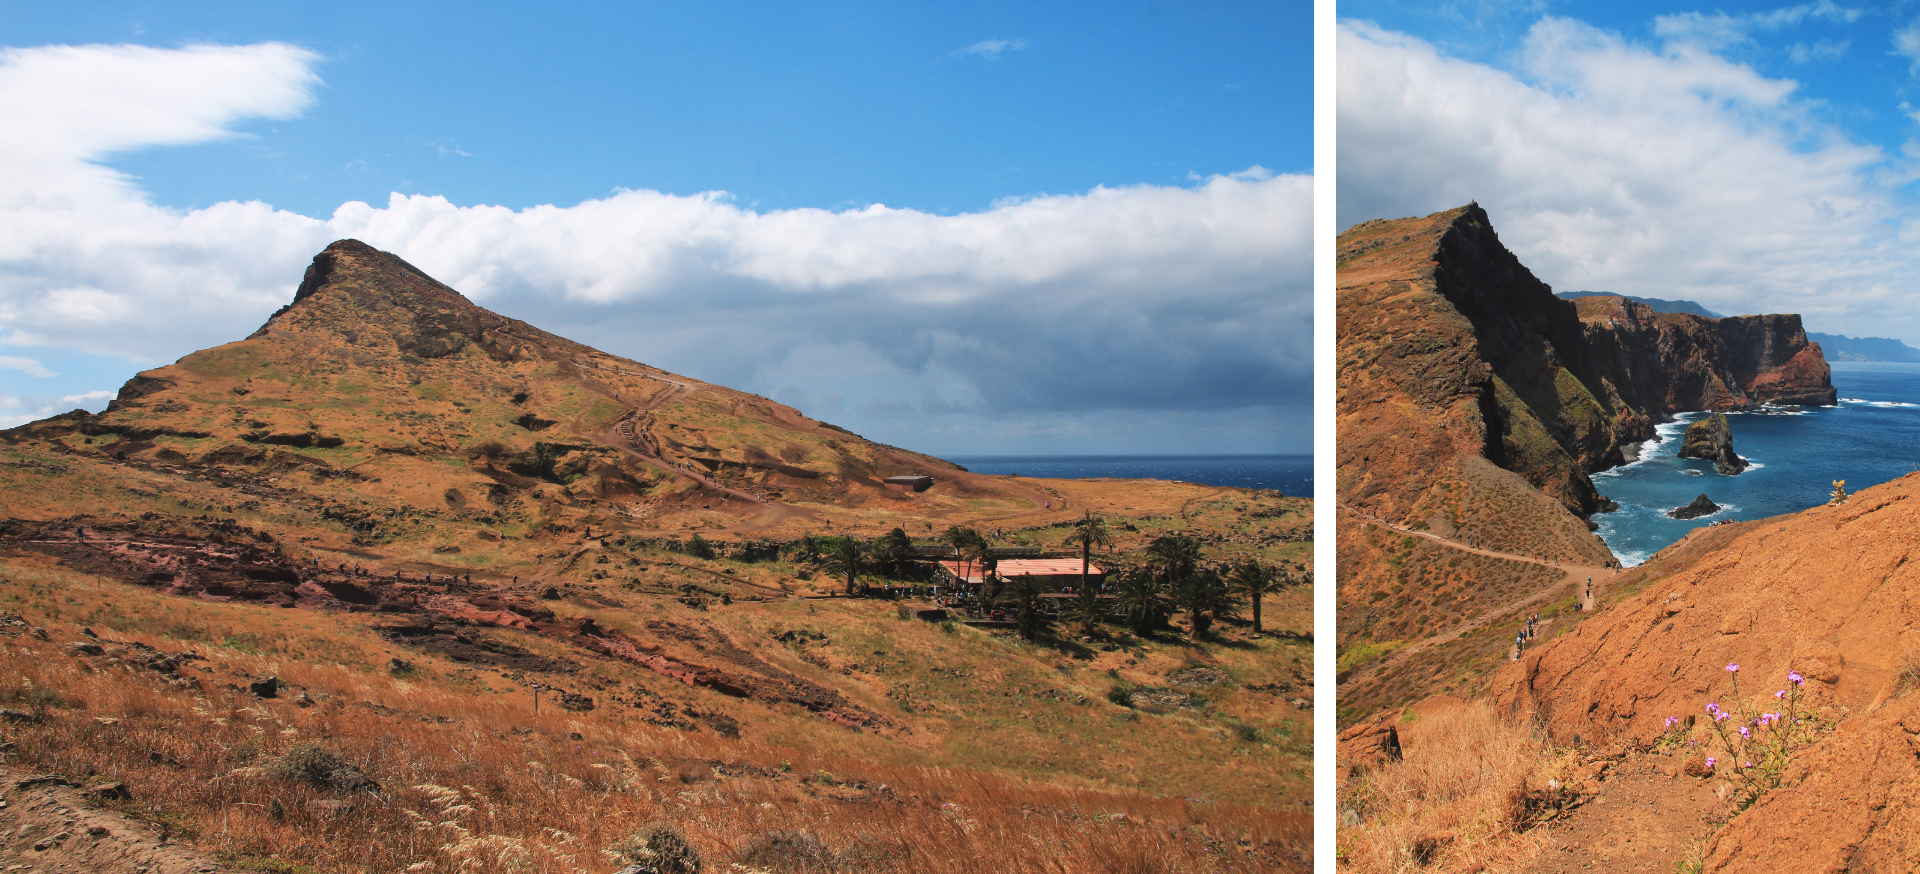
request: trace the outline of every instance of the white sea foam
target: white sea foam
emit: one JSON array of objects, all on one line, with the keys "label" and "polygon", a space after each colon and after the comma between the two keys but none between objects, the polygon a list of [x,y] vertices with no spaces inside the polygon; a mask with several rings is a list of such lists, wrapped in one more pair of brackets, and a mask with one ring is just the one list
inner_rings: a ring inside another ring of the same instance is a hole
[{"label": "white sea foam", "polygon": [[1643,550],[1636,551],[1616,552],[1615,556],[1623,567],[1635,567],[1645,562],[1649,556],[1647,552]]},{"label": "white sea foam", "polygon": [[1885,408],[1913,408],[1920,407],[1920,404],[1894,401],[1881,401],[1853,398],[1839,398],[1840,402],[1844,404],[1854,404]]},{"label": "white sea foam", "polygon": [[1620,475],[1629,469],[1639,466],[1653,459],[1660,446],[1670,442],[1682,433],[1692,417],[1698,417],[1697,413],[1683,413],[1676,416],[1675,422],[1655,424],[1655,437],[1640,443],[1634,460],[1613,468],[1592,474],[1592,478],[1612,478]]}]

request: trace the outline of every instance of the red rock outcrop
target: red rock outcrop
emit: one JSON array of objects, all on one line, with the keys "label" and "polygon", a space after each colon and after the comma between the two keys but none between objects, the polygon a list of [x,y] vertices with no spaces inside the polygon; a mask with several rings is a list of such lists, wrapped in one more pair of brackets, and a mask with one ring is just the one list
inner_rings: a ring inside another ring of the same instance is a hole
[{"label": "red rock outcrop", "polygon": [[1509,712],[1536,714],[1557,739],[1646,741],[1662,732],[1665,717],[1699,714],[1708,700],[1725,702],[1729,664],[1739,664],[1743,691],[1757,700],[1783,687],[1788,670],[1800,671],[1814,702],[1863,713],[1902,693],[1903,658],[1920,654],[1920,565],[1910,564],[1920,547],[1911,535],[1920,525],[1920,475],[1911,475],[1854,494],[1847,503],[1769,519],[1698,530],[1687,540],[1716,540],[1708,549],[1669,548],[1640,570],[1648,580],[1639,592],[1502,669],[1493,680],[1492,698]]},{"label": "red rock outcrop", "polygon": [[[1716,836],[1707,848],[1707,871],[1910,871],[1920,867],[1920,818],[1907,802],[1920,787],[1920,703],[1910,674],[1920,659],[1920,566],[1912,562],[1920,548],[1920,474],[1855,493],[1847,503],[1753,522],[1700,530],[1641,569],[1649,578],[1640,591],[1502,669],[1493,679],[1492,701],[1512,718],[1536,718],[1561,742],[1645,744],[1663,732],[1667,716],[1701,716],[1694,740],[1706,743],[1705,703],[1732,708],[1737,701],[1776,710],[1772,695],[1786,687],[1789,670],[1803,675],[1806,700],[1833,728],[1793,757],[1781,784]],[[1733,697],[1729,664],[1739,665],[1740,695]]]}]

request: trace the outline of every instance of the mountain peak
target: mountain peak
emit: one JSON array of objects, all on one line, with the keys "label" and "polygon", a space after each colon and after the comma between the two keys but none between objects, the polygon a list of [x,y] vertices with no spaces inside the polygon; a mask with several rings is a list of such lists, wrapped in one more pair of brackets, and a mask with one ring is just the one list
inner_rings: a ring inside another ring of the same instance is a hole
[{"label": "mountain peak", "polygon": [[343,336],[352,344],[371,332],[388,334],[402,353],[421,358],[442,358],[478,341],[488,329],[504,326],[507,320],[477,305],[398,256],[353,239],[341,239],[321,250],[309,265],[291,303],[279,310],[249,339],[285,332],[324,331]]}]

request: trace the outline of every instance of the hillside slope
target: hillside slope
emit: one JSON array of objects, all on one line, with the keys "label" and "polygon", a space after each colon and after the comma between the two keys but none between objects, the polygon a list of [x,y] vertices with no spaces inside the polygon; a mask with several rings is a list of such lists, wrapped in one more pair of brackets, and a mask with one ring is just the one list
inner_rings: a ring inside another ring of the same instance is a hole
[{"label": "hillside slope", "polygon": [[[0,763],[33,773],[124,782],[133,795],[107,804],[221,859],[268,871],[614,871],[620,840],[649,823],[668,823],[717,870],[1006,871],[1214,870],[1225,853],[1239,871],[1297,871],[1310,867],[1311,588],[1297,585],[1267,596],[1262,634],[1245,617],[1223,616],[1208,639],[1188,641],[1179,626],[1057,623],[1026,640],[1000,623],[969,624],[927,600],[845,597],[843,571],[826,560],[841,534],[867,540],[898,527],[923,547],[953,526],[973,526],[994,546],[1065,556],[1067,525],[1089,512],[1107,519],[1113,543],[1093,560],[1115,570],[1139,565],[1155,537],[1193,536],[1204,567],[1254,562],[1309,578],[1312,504],[1274,492],[1148,480],[1054,480],[976,475],[937,459],[865,440],[773,402],[610,356],[481,309],[392,256],[346,240],[320,253],[289,305],[251,336],[136,376],[104,414],[73,413],[0,433],[0,666]],[[381,787],[291,778],[280,767],[317,743]],[[911,569],[875,555],[857,582],[882,588],[913,584]],[[930,490],[897,493],[877,481],[896,472],[931,475]]]},{"label": "hillside slope", "polygon": [[[940,519],[957,510],[1011,512],[1046,503],[1043,494],[977,477],[939,459],[873,443],[773,402],[610,355],[482,309],[395,256],[346,239],[318,253],[290,303],[247,339],[187,355],[175,364],[139,374],[97,417],[76,413],[15,429],[15,435],[62,439],[77,451],[142,461],[253,472],[289,462],[323,480],[308,487],[323,494],[378,496],[420,507],[446,508],[529,528],[637,522],[648,531],[703,527],[759,531],[844,510],[850,523],[876,512]],[[886,489],[880,479],[911,474],[932,475],[937,485],[914,497]],[[536,444],[550,446],[551,458],[536,455]]]},{"label": "hillside slope", "polygon": [[[1805,678],[1799,712],[1816,729],[1809,744],[1793,750],[1774,789],[1712,836],[1704,853],[1707,871],[1836,870],[1871,871],[1913,870],[1920,865],[1920,821],[1902,800],[1920,787],[1920,696],[1915,696],[1920,634],[1914,630],[1920,583],[1912,532],[1920,523],[1920,474],[1855,493],[1846,503],[1729,527],[1713,549],[1648,570],[1649,579],[1592,618],[1502,670],[1493,680],[1491,700],[1512,718],[1537,718],[1555,739],[1644,750],[1667,731],[1666,717],[1699,717],[1683,735],[1701,750],[1714,749],[1703,706],[1710,701],[1730,710],[1784,711],[1774,693],[1791,689],[1790,671]],[[1732,781],[1737,763],[1725,754],[1719,777]],[[1735,695],[1729,665],[1738,665],[1739,692]]]},{"label": "hillside slope", "polygon": [[[1473,692],[1501,647],[1498,634],[1430,648],[1549,608],[1587,577],[1613,574],[1617,563],[1584,517],[1610,508],[1589,474],[1620,464],[1678,411],[1835,402],[1827,365],[1792,314],[1713,318],[1669,314],[1614,296],[1560,300],[1502,245],[1483,210],[1471,205],[1423,217],[1356,224],[1338,238],[1337,429],[1343,718],[1351,718],[1443,688]],[[1370,664],[1397,649],[1403,654],[1382,664]],[[1424,654],[1416,662],[1404,650],[1412,645]]]}]

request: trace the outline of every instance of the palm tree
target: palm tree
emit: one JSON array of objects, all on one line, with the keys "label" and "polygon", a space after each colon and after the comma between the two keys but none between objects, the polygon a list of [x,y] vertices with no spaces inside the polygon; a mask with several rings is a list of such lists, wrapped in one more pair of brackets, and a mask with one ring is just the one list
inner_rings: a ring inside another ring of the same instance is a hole
[{"label": "palm tree", "polygon": [[1135,633],[1144,634],[1163,624],[1165,611],[1165,600],[1159,579],[1145,568],[1133,568],[1124,574],[1118,588],[1117,606],[1125,612],[1129,626]]},{"label": "palm tree", "polygon": [[1087,589],[1091,549],[1096,546],[1111,547],[1113,539],[1106,528],[1104,519],[1092,516],[1088,509],[1082,521],[1076,524],[1064,541],[1064,545],[1078,545],[1081,549],[1083,558],[1080,585],[1082,590]]},{"label": "palm tree", "polygon": [[889,567],[889,573],[897,579],[905,576],[904,570],[913,555],[913,547],[911,539],[901,527],[895,527],[875,543],[874,554],[875,558]]},{"label": "palm tree", "polygon": [[1008,581],[1007,592],[1020,606],[1018,623],[1021,636],[1032,641],[1046,620],[1038,609],[1038,603],[1045,590],[1044,584],[1037,578],[1028,574],[1021,574]]},{"label": "palm tree", "polygon": [[1174,534],[1157,537],[1147,548],[1147,565],[1158,577],[1168,591],[1176,590],[1197,570],[1201,556],[1201,542],[1190,536]]},{"label": "palm tree", "polygon": [[982,584],[982,591],[991,592],[996,599],[1004,581],[997,576],[997,560],[987,539],[972,529],[967,529],[967,542],[963,552],[971,566],[978,568],[981,572]]},{"label": "palm tree", "polygon": [[1255,635],[1263,633],[1262,622],[1262,600],[1268,595],[1279,591],[1291,582],[1282,571],[1264,566],[1256,562],[1249,561],[1234,567],[1228,583],[1235,592],[1246,599],[1251,605],[1253,628]]},{"label": "palm tree", "polygon": [[1063,618],[1080,624],[1081,631],[1084,636],[1091,636],[1102,614],[1102,608],[1098,591],[1090,587],[1082,586],[1063,614]]},{"label": "palm tree", "polygon": [[838,541],[827,556],[827,567],[834,574],[844,574],[846,578],[846,590],[849,595],[853,594],[857,576],[865,570],[866,547],[851,536],[845,536]]},{"label": "palm tree", "polygon": [[[956,565],[966,560],[966,550],[975,540],[980,539],[978,534],[970,528],[956,526],[950,528],[942,535],[941,540],[953,548]],[[959,575],[963,583],[969,575],[963,567],[963,571]]]},{"label": "palm tree", "polygon": [[988,602],[998,601],[1005,589],[1006,581],[997,574],[997,560],[988,554],[979,559],[983,582],[981,591]]},{"label": "palm tree", "polygon": [[1197,642],[1207,636],[1213,620],[1231,614],[1237,606],[1237,598],[1217,572],[1210,569],[1201,569],[1188,576],[1172,593],[1178,607],[1188,612],[1190,625],[1189,638]]}]

